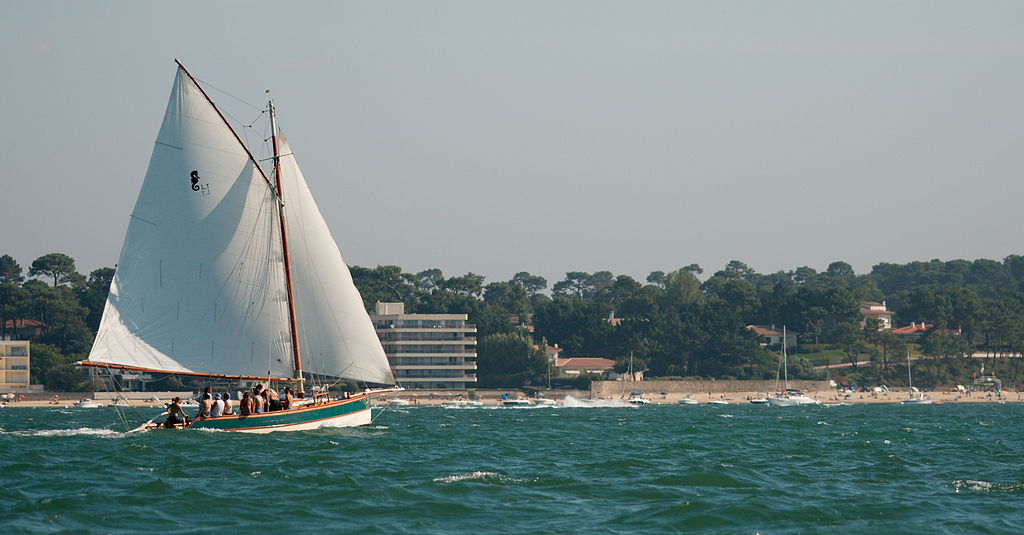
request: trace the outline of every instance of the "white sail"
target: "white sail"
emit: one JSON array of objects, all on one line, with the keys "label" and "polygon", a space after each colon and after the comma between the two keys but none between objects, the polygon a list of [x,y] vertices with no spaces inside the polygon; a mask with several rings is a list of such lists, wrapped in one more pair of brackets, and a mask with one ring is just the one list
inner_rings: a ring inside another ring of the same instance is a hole
[{"label": "white sail", "polygon": [[273,193],[236,138],[192,80],[179,68],[147,173],[130,221],[128,231],[89,361],[171,372],[256,376],[290,377],[293,373],[277,208]]},{"label": "white sail", "polygon": [[304,371],[382,384],[394,384],[392,373],[385,354],[348,269],[301,172],[287,140],[279,133],[280,170],[286,217],[293,287],[302,361]]}]

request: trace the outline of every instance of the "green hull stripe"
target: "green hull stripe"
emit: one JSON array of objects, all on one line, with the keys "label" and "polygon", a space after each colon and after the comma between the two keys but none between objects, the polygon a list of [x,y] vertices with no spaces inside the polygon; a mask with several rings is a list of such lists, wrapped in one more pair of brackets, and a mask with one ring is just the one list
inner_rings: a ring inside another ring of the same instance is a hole
[{"label": "green hull stripe", "polygon": [[317,407],[283,411],[277,411],[266,413],[243,416],[237,415],[196,420],[188,427],[191,429],[207,429],[230,430],[283,427],[329,419],[360,412],[369,409],[367,397],[360,399],[347,400]]}]

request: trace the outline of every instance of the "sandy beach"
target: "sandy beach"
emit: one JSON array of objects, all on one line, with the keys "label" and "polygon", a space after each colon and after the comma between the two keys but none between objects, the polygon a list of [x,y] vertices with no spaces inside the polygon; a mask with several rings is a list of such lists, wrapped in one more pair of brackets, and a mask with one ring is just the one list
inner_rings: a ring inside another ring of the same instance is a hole
[{"label": "sandy beach", "polygon": [[[764,397],[766,392],[739,392],[717,393],[700,392],[696,393],[670,393],[645,396],[652,404],[677,404],[682,398],[691,398],[702,404],[715,399],[732,404],[746,404],[752,399]],[[907,393],[897,391],[844,393],[830,392],[809,392],[805,395],[824,403],[898,403],[908,398]],[[944,392],[928,392],[924,394],[935,403],[987,403],[1010,402],[1017,403],[1024,401],[1020,392],[1010,392],[999,395],[987,392]],[[453,399],[454,393],[408,391],[395,395],[376,396],[374,404],[386,404],[390,399],[399,398],[418,406],[439,406]],[[29,407],[71,407],[82,398],[69,399],[56,399],[4,402],[6,408]],[[551,391],[545,396],[561,405],[567,395],[579,400],[588,398],[585,393],[578,392]],[[159,399],[159,403],[148,400],[127,400],[127,407],[162,408],[170,399]],[[476,399],[486,405],[498,405],[501,395],[478,395]],[[111,401],[97,399],[93,401],[103,406],[112,405]],[[595,398],[607,402],[617,401],[618,397]]]}]

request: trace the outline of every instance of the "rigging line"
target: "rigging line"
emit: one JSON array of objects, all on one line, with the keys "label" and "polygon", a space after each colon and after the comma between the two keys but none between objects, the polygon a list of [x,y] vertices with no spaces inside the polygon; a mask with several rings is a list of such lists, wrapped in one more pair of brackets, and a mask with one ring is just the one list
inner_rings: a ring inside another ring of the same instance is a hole
[{"label": "rigging line", "polygon": [[260,106],[254,105],[204,80],[199,78],[196,78],[197,81],[201,82],[205,85],[243,104],[251,107],[258,110],[260,109]]},{"label": "rigging line", "polygon": [[[115,386],[116,394],[127,403],[127,399],[120,393],[123,389],[110,368],[106,368],[108,375]],[[126,410],[122,413],[121,407],[118,406],[115,401],[115,410],[126,429],[126,432],[132,430],[128,423]],[[129,405],[128,406],[132,408],[136,415],[141,421],[145,421],[143,417],[136,407]]]}]

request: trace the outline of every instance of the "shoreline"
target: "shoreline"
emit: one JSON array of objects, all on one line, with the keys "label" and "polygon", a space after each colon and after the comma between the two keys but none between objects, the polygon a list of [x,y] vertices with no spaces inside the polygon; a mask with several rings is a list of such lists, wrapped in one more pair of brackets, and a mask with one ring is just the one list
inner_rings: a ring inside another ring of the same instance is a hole
[{"label": "shoreline", "polygon": [[[702,392],[698,393],[671,393],[650,395],[646,398],[654,405],[677,405],[681,399],[690,398],[701,404],[714,400],[724,401],[730,404],[749,404],[749,400],[764,396],[765,392]],[[864,392],[850,393],[828,392],[807,392],[806,395],[823,403],[846,403],[853,404],[876,403],[899,403],[908,398],[906,392],[893,391],[889,392]],[[926,396],[935,404],[952,403],[1023,403],[1022,393],[1012,392],[1000,395],[989,392],[926,392]],[[437,393],[423,393],[406,391],[398,395],[374,396],[372,403],[380,406],[395,398],[410,402],[411,406],[439,406],[452,400],[454,396]],[[46,408],[74,408],[75,399],[58,399],[4,402],[5,408]],[[119,405],[126,408],[162,408],[170,399],[160,399],[157,403],[147,400],[128,400],[128,405]],[[578,400],[587,399],[583,396],[577,397],[580,392],[571,393],[549,392],[546,398],[557,402],[560,407],[568,395]],[[477,400],[488,406],[498,405],[500,396],[477,396]],[[593,398],[608,403],[619,401],[617,397]],[[111,402],[104,400],[91,400],[105,407],[114,406]]]}]

